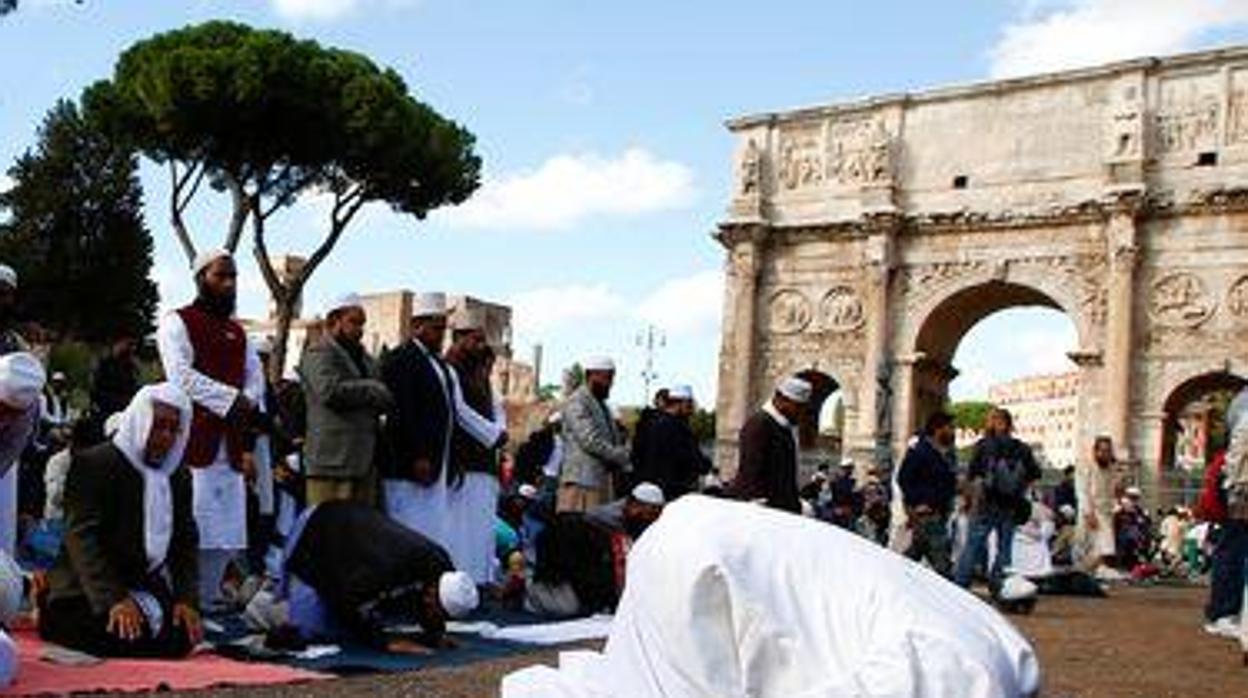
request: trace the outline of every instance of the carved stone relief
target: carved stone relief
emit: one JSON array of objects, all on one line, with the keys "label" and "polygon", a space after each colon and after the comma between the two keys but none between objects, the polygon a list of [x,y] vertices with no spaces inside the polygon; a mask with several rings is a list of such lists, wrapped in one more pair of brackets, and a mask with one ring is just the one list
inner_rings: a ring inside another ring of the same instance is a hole
[{"label": "carved stone relief", "polygon": [[760,191],[762,163],[762,153],[754,138],[750,138],[742,157],[739,174],[739,191],[741,195],[747,196],[758,195]]},{"label": "carved stone relief", "polygon": [[881,119],[855,119],[847,121],[833,122],[828,125],[827,158],[827,176],[830,181],[843,185],[865,184],[891,181],[893,177],[895,149],[895,139]]},{"label": "carved stone relief", "polygon": [[1200,278],[1190,272],[1176,272],[1157,279],[1152,284],[1150,300],[1150,313],[1153,319],[1158,325],[1166,327],[1194,327],[1206,321],[1213,313],[1215,304],[1204,283]]},{"label": "carved stone relief", "polygon": [[851,286],[837,286],[828,291],[820,301],[819,310],[820,327],[835,332],[849,332],[857,329],[865,323],[865,313],[863,303],[857,292]]},{"label": "carved stone relief", "polygon": [[823,180],[823,161],[821,152],[819,131],[815,129],[806,129],[781,134],[779,141],[779,165],[778,176],[782,188],[791,191],[820,185]]},{"label": "carved stone relief", "polygon": [[1154,118],[1154,141],[1157,153],[1161,155],[1216,147],[1220,107],[1220,99],[1211,78],[1206,77],[1178,80],[1163,83],[1161,104]]},{"label": "carved stone relief", "polygon": [[811,303],[807,297],[799,291],[791,289],[785,289],[774,293],[769,303],[769,323],[771,331],[777,334],[796,334],[807,328],[813,318]]},{"label": "carved stone relief", "polygon": [[1243,276],[1234,282],[1228,291],[1226,301],[1226,309],[1235,319],[1244,319],[1248,318],[1248,276]]},{"label": "carved stone relief", "polygon": [[1107,126],[1105,152],[1110,160],[1128,160],[1138,158],[1142,155],[1143,123],[1143,108],[1138,89],[1134,86],[1124,86],[1120,94],[1119,98],[1114,106]]}]

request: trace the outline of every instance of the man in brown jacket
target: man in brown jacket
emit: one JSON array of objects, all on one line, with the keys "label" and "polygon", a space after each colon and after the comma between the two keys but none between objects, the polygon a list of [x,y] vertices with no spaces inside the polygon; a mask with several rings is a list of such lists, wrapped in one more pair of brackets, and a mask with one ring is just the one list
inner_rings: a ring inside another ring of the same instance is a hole
[{"label": "man in brown jacket", "polygon": [[760,501],[770,507],[797,513],[801,511],[797,479],[798,457],[798,423],[811,397],[812,387],[809,382],[797,377],[789,377],[780,383],[771,399],[742,426],[739,438],[739,464],[736,476],[727,490],[735,498],[750,501]]}]

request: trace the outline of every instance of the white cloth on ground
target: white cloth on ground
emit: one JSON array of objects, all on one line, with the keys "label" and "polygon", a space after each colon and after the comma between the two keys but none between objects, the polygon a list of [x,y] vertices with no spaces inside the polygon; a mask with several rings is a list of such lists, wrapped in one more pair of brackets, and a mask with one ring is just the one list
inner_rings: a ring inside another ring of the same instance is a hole
[{"label": "white cloth on ground", "polygon": [[[145,547],[150,571],[159,568],[165,561],[174,526],[173,498],[170,480],[172,474],[180,466],[189,436],[192,410],[189,398],[178,388],[169,382],[142,387],[134,396],[122,415],[117,432],[111,441],[144,481],[144,525]],[[159,402],[177,410],[179,415],[179,430],[174,442],[159,464],[149,464],[146,459],[146,450],[154,422],[154,402]]]},{"label": "white cloth on ground", "polygon": [[1036,694],[1041,676],[1034,650],[1009,622],[986,604],[927,569],[835,527],[766,508],[690,495],[674,502],[638,541],[630,554],[627,585],[602,655],[565,655],[562,669],[532,668],[504,677],[502,698],[746,698],[826,698],[832,696],[916,698],[1017,698]]},{"label": "white cloth on ground", "polygon": [[1049,543],[1056,531],[1052,513],[1042,502],[1032,502],[1032,515],[1027,523],[1016,528],[1012,545],[1011,572],[1030,578],[1039,578],[1051,575],[1054,571],[1051,550]]}]

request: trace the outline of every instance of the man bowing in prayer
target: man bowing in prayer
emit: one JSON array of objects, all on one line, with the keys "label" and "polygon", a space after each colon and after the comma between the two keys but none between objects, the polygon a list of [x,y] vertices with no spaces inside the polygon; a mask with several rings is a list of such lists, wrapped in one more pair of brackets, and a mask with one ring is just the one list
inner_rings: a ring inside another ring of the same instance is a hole
[{"label": "man bowing in prayer", "polygon": [[607,402],[614,382],[615,364],[609,357],[592,357],[584,362],[585,381],[568,399],[562,409],[566,450],[556,508],[561,512],[584,512],[613,500],[612,476],[630,466],[630,454]]},{"label": "man bowing in prayer", "polygon": [[395,408],[387,419],[386,433],[391,451],[383,469],[383,488],[386,511],[395,520],[433,540],[444,548],[450,547],[452,539],[448,478],[453,427],[459,426],[479,443],[491,448],[501,447],[506,441],[506,432],[471,408],[464,400],[455,374],[441,357],[447,326],[447,308],[444,293],[423,293],[413,300],[412,340],[389,355],[381,374],[395,401]]},{"label": "man bowing in prayer", "polygon": [[179,658],[187,655],[203,638],[197,607],[197,532],[191,509],[191,482],[187,470],[179,469],[189,436],[193,410],[190,399],[175,385],[165,383],[141,388],[123,414],[113,440],[76,453],[69,472],[64,499],[66,529],[61,551],[48,577],[49,589],[39,613],[40,634],[46,640],[99,657]]},{"label": "man bowing in prayer", "polygon": [[789,377],[781,382],[771,399],[757,412],[746,421],[739,435],[739,462],[737,474],[728,491],[737,499],[762,502],[768,506],[796,513],[802,512],[797,482],[798,452],[797,424],[811,396],[812,388],[810,383],[798,377]]},{"label": "man bowing in prayer", "polygon": [[158,347],[166,378],[185,392],[193,402],[193,416],[185,460],[192,470],[193,509],[199,532],[200,560],[200,599],[206,608],[220,604],[222,578],[231,559],[247,548],[246,479],[254,474],[254,433],[249,428],[264,396],[264,377],[259,357],[240,324],[234,320],[237,272],[233,257],[225,250],[213,250],[197,256],[192,268],[197,288],[197,298],[191,304],[168,314],[161,320],[157,335]]},{"label": "man bowing in prayer", "polygon": [[24,351],[0,356],[0,549],[10,555],[14,554],[17,534],[18,496],[18,459],[35,434],[39,423],[40,399],[46,378],[43,366],[35,356]]}]

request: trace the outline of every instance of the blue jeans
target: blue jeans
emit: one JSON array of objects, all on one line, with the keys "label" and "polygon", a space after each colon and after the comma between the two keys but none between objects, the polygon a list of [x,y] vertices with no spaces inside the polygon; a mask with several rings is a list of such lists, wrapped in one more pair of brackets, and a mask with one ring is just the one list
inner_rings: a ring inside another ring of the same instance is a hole
[{"label": "blue jeans", "polygon": [[997,534],[997,553],[989,575],[989,587],[994,595],[1000,587],[1004,575],[1004,571],[1011,563],[1013,537],[1015,526],[1012,515],[1006,512],[986,511],[975,515],[970,521],[967,542],[958,560],[955,573],[955,583],[965,588],[970,586],[975,568],[980,565],[986,565],[988,557],[988,538],[994,530]]}]

